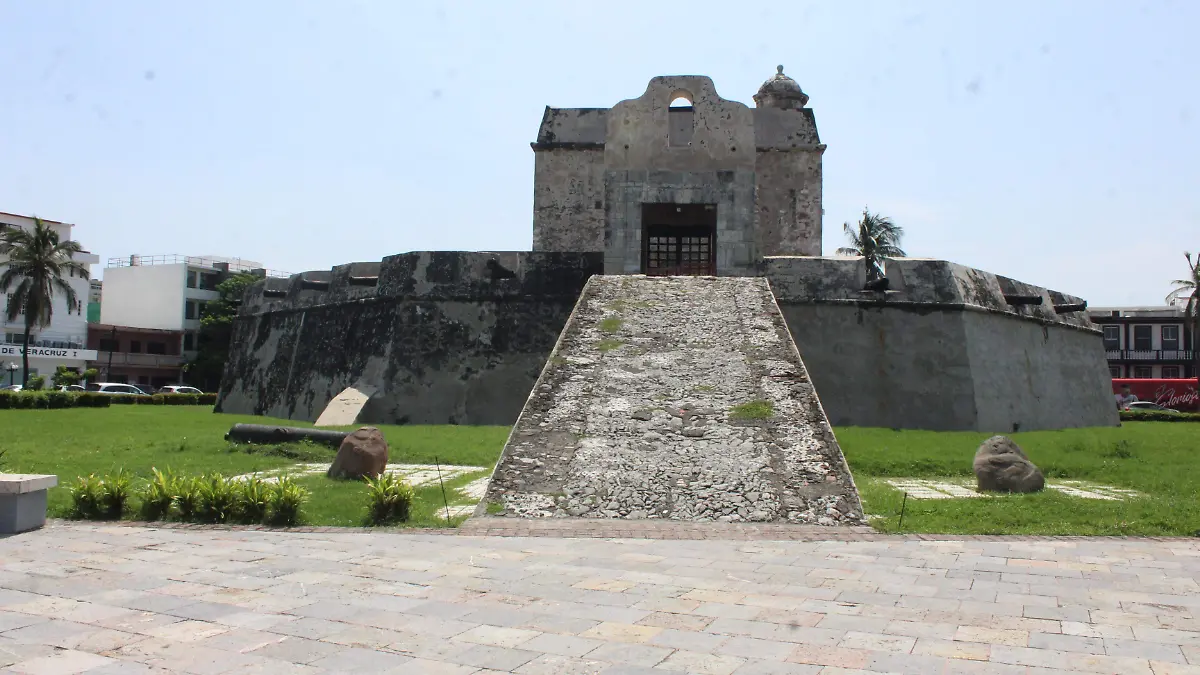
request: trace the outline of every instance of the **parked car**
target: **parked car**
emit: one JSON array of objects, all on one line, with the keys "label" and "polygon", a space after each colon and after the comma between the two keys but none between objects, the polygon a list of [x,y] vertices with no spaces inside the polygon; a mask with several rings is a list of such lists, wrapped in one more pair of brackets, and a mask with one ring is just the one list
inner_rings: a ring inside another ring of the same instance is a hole
[{"label": "parked car", "polygon": [[1127,408],[1130,410],[1135,410],[1155,411],[1181,414],[1179,411],[1159,405],[1159,404],[1147,401],[1136,401],[1128,404]]},{"label": "parked car", "polygon": [[88,390],[84,387],[79,385],[64,385],[59,387],[59,391],[72,392],[84,392]]},{"label": "parked car", "polygon": [[88,392],[116,395],[124,395],[145,396],[149,395],[136,386],[122,383],[90,383],[87,388]]},{"label": "parked car", "polygon": [[6,386],[2,389],[5,391],[9,391],[18,392],[22,390],[24,386],[20,385],[13,384],[13,385]]},{"label": "parked car", "polygon": [[158,389],[156,393],[161,394],[203,394],[204,392],[197,388],[184,385],[169,385]]}]

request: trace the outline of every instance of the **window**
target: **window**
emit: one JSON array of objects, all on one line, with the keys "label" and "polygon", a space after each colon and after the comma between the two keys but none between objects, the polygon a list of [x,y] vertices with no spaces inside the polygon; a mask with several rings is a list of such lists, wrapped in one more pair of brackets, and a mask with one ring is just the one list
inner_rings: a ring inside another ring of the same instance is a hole
[{"label": "window", "polygon": [[1109,367],[1110,377],[1115,378],[1121,378],[1121,366],[1110,365]]},{"label": "window", "polygon": [[1133,377],[1139,379],[1150,379],[1153,377],[1152,372],[1152,366],[1135,366],[1134,368]]},{"label": "window", "polygon": [[1179,326],[1175,325],[1165,325],[1161,327],[1162,350],[1179,350]]},{"label": "window", "polygon": [[119,351],[119,345],[118,341],[108,338],[102,338],[99,340],[98,351],[114,352]]},{"label": "window", "polygon": [[191,351],[195,349],[195,333],[191,332],[184,333],[183,346],[183,351]]},{"label": "window", "polygon": [[694,112],[691,93],[682,90],[674,93],[668,111],[668,147],[686,147],[690,145],[694,134]]},{"label": "window", "polygon": [[187,287],[194,289],[198,287],[198,273],[194,271],[189,271],[187,274]]},{"label": "window", "polygon": [[1134,344],[1133,349],[1140,351],[1147,351],[1152,349],[1152,327],[1149,325],[1137,325],[1133,327],[1134,337]]},{"label": "window", "polygon": [[141,341],[131,340],[129,349],[130,353],[141,353]]},{"label": "window", "polygon": [[[6,303],[5,310],[14,303],[14,295],[10,292],[6,297]],[[24,314],[24,306],[16,313],[20,314]]]},{"label": "window", "polygon": [[146,351],[149,354],[162,355],[166,355],[166,344],[162,342],[147,342]]},{"label": "window", "polygon": [[1161,377],[1164,379],[1179,379],[1181,376],[1179,366],[1163,366],[1161,369]]},{"label": "window", "polygon": [[216,290],[216,286],[220,281],[220,275],[215,273],[208,273],[204,274],[201,274],[199,280],[199,288],[203,290]]},{"label": "window", "polygon": [[1104,349],[1108,351],[1114,351],[1120,349],[1120,325],[1104,325],[1103,330]]},{"label": "window", "polygon": [[196,303],[192,301],[187,301],[185,304],[185,320],[193,320],[197,318],[197,312]]}]

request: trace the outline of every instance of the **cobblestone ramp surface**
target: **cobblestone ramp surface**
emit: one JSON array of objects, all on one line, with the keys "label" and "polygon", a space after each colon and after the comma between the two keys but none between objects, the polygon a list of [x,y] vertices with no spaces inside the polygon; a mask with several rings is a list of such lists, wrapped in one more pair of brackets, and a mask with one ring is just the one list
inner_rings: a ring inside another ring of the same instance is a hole
[{"label": "cobblestone ramp surface", "polygon": [[825,525],[862,525],[863,515],[857,491],[809,378],[765,278],[594,276],[588,283],[512,432],[476,516],[659,519],[691,521],[786,522]]}]

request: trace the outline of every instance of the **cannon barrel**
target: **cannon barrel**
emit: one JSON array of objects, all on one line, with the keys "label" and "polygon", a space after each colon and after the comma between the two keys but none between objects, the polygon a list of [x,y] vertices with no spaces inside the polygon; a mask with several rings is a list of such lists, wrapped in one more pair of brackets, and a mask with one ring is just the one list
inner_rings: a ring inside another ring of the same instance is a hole
[{"label": "cannon barrel", "polygon": [[338,447],[351,432],[306,428],[251,424],[235,424],[224,437],[226,441],[259,444],[269,444],[295,442],[306,440],[334,447]]}]

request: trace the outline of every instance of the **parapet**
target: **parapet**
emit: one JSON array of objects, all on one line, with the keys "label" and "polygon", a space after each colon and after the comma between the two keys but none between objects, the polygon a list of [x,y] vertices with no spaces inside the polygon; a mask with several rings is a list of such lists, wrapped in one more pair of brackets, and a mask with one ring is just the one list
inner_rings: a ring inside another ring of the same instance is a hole
[{"label": "parapet", "polygon": [[603,253],[426,251],[404,253],[386,257],[380,262],[362,262],[340,265],[328,270],[310,271],[283,278],[267,278],[248,287],[239,314],[251,315],[351,302],[369,302],[381,299],[408,300],[495,300],[533,298],[541,300],[576,298],[589,277],[603,272]]},{"label": "parapet", "polygon": [[1071,327],[1094,332],[1098,331],[1086,314],[1086,303],[1083,299],[943,260],[912,258],[888,259],[886,269],[891,289],[883,293],[862,290],[865,282],[865,270],[861,257],[809,257],[773,256],[762,259],[763,274],[768,277],[778,301],[787,304],[849,304],[919,310],[954,309],[1004,314],[1018,318]]}]

